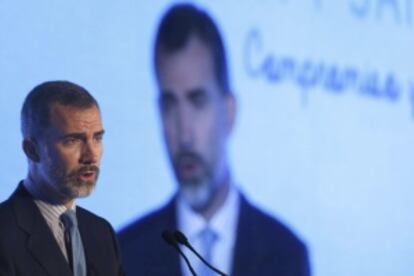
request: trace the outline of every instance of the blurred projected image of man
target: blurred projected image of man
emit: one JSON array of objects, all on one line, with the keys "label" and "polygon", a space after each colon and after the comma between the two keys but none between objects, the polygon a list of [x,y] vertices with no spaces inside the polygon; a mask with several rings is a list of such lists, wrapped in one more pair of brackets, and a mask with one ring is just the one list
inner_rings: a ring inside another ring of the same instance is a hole
[{"label": "blurred projected image of man", "polygon": [[[156,36],[154,62],[156,77],[159,90],[159,108],[167,152],[178,184],[178,191],[167,205],[129,225],[119,233],[120,241],[126,272],[132,275],[191,275],[175,250],[162,240],[161,233],[167,229],[178,229],[186,235],[191,243],[208,261],[221,270],[230,275],[289,275],[296,276],[309,275],[308,257],[305,245],[285,226],[273,218],[253,206],[233,182],[227,153],[228,139],[231,134],[236,115],[236,102],[229,83],[226,58],[223,42],[217,27],[210,16],[204,11],[192,5],[180,4],[170,8],[162,19]],[[185,251],[196,271],[197,275],[210,275],[211,271],[188,251]]]},{"label": "blurred projected image of man", "polygon": [[68,81],[53,81],[44,83],[34,88],[25,99],[21,114],[21,125],[23,136],[23,149],[28,161],[28,174],[8,200],[0,204],[0,275],[15,276],[50,275],[50,276],[123,275],[115,233],[107,221],[76,205],[75,199],[89,195],[94,190],[98,176],[100,161],[103,149],[102,142],[104,131],[98,104],[91,94],[82,87]]}]

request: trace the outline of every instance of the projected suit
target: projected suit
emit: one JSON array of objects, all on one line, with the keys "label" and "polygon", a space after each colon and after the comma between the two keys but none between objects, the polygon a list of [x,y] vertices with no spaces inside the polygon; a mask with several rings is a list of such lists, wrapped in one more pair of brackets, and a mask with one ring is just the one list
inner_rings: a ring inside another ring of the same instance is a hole
[{"label": "projected suit", "polygon": [[[240,209],[239,223],[231,275],[237,276],[266,275],[294,276],[299,275],[310,275],[306,247],[285,226],[271,217],[259,210],[242,197]],[[123,263],[126,275],[140,275],[167,276],[182,275],[179,260],[179,256],[175,250],[164,242],[160,237],[163,229],[177,229],[176,220],[176,210],[175,206],[176,196],[167,205],[132,224],[119,233],[119,242],[122,249]]]},{"label": "projected suit", "polygon": [[[178,191],[169,204],[157,211],[129,225],[118,234],[126,272],[131,275],[189,275],[186,267],[179,260],[177,253],[161,240],[161,231],[166,230],[180,229],[189,237],[189,241],[208,256],[214,265],[232,275],[283,275],[300,276],[309,275],[308,260],[305,246],[281,223],[260,211],[249,203],[236,187],[232,178],[227,151],[228,138],[232,131],[236,113],[236,99],[229,86],[226,58],[223,43],[217,27],[208,14],[192,5],[180,4],[170,8],[161,20],[156,39],[154,63],[159,93],[159,108],[168,156],[178,183]],[[193,258],[196,273],[200,274],[206,268]],[[210,241],[206,242],[205,233],[210,233]]]}]

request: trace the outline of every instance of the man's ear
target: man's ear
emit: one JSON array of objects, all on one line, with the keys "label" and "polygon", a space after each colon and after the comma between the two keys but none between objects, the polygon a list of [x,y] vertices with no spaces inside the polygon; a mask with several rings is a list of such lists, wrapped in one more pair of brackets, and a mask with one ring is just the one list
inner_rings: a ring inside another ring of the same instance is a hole
[{"label": "man's ear", "polygon": [[25,154],[31,161],[35,162],[39,162],[40,160],[40,159],[36,142],[33,140],[29,138],[26,138],[23,140],[22,147]]},{"label": "man's ear", "polygon": [[233,94],[232,93],[228,93],[226,96],[226,108],[227,112],[226,116],[227,132],[229,134],[231,134],[233,127],[234,126],[237,112],[237,103],[235,98]]}]

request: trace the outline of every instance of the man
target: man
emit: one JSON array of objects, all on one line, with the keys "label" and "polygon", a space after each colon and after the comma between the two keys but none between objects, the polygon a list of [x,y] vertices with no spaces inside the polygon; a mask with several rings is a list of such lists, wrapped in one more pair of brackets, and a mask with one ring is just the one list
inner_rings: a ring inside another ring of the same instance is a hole
[{"label": "man", "polygon": [[[119,233],[120,242],[126,273],[130,275],[190,275],[187,268],[175,250],[162,240],[161,233],[165,230],[179,229],[187,236],[191,244],[216,267],[230,275],[309,275],[306,247],[282,224],[251,205],[243,194],[237,189],[232,180],[227,153],[227,140],[232,130],[235,118],[236,108],[235,98],[230,89],[224,47],[218,30],[210,17],[203,11],[191,5],[179,4],[171,8],[162,19],[156,39],[154,64],[159,90],[159,105],[167,151],[179,186],[178,192],[167,205],[128,226]],[[198,275],[207,275],[206,266],[200,263],[190,252],[186,252]]]},{"label": "man", "polygon": [[122,275],[120,260],[115,233],[107,221],[76,205],[76,198],[88,196],[94,189],[97,181],[102,150],[102,140],[104,132],[99,109],[97,102],[84,88],[66,81],[55,81],[44,83],[34,88],[25,99],[21,113],[21,127],[23,135],[23,149],[28,161],[28,174],[8,200],[0,204],[0,276],[37,276],[46,275],[51,276]]}]

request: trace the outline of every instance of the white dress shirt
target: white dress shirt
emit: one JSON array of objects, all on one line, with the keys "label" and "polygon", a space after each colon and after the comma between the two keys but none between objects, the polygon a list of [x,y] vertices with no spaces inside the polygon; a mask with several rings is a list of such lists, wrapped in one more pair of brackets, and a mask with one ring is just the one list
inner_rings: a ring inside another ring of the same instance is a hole
[{"label": "white dress shirt", "polygon": [[[201,242],[199,235],[202,230],[208,225],[218,236],[214,244],[212,251],[212,259],[211,264],[226,274],[230,274],[231,270],[234,249],[237,230],[238,217],[240,206],[240,196],[238,190],[234,185],[230,185],[229,192],[224,203],[208,222],[199,214],[193,211],[182,198],[178,197],[177,203],[178,229],[186,235],[189,241],[198,252],[202,253]],[[196,272],[200,271],[200,267],[205,265],[189,250],[181,246],[181,248],[189,259]],[[181,257],[181,268],[183,276],[190,276],[191,274],[184,260]]]}]

